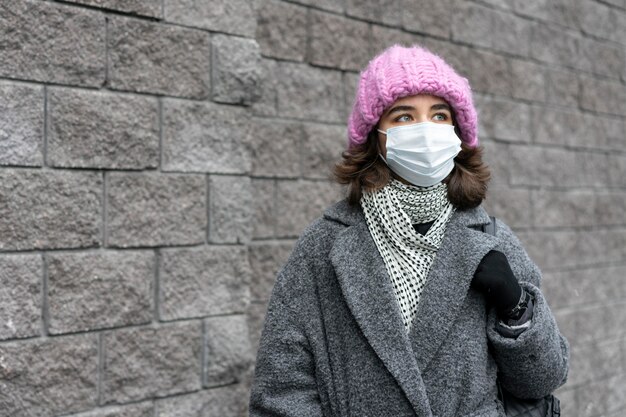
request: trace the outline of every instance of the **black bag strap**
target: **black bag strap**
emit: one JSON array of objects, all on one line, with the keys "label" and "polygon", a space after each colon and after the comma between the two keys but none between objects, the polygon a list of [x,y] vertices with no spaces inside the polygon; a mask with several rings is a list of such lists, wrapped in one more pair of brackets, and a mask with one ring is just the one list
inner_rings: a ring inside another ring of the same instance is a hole
[{"label": "black bag strap", "polygon": [[490,223],[483,225],[478,225],[471,227],[473,228],[489,234],[495,236],[496,236],[496,217],[494,216],[489,216],[490,220]]},{"label": "black bag strap", "polygon": [[496,218],[493,216],[489,216],[491,221],[489,224],[485,225],[484,226],[484,232],[488,233],[494,236],[496,236]]}]

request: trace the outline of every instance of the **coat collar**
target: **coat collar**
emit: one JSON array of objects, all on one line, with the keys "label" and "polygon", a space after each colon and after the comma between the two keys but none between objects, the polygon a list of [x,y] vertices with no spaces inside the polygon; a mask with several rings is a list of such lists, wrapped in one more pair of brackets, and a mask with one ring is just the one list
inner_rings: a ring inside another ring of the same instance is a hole
[{"label": "coat collar", "polygon": [[382,361],[398,382],[418,415],[432,416],[421,374],[426,370],[457,316],[467,293],[475,270],[483,256],[499,243],[496,237],[467,227],[490,223],[489,216],[481,206],[468,210],[456,210],[450,218],[440,247],[430,270],[411,329],[406,333],[392,286],[383,261],[370,234],[360,206],[351,206],[344,200],[325,210],[324,217],[348,226],[338,236],[331,250],[331,260],[344,297],[353,315],[368,341]]}]

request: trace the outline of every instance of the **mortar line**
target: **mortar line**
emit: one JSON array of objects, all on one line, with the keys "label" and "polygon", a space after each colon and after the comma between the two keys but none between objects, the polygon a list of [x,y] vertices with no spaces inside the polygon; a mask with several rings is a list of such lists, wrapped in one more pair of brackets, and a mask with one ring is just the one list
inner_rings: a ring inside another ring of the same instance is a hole
[{"label": "mortar line", "polygon": [[41,254],[43,266],[42,298],[42,336],[49,336],[49,313],[48,290],[48,261],[46,252],[45,251]]},{"label": "mortar line", "polygon": [[102,405],[102,386],[104,363],[104,341],[103,332],[98,332],[98,370],[97,393],[97,403],[99,406]]},{"label": "mortar line", "polygon": [[159,145],[159,158],[157,172],[163,172],[163,96],[158,96],[157,99],[158,122],[159,126],[158,136],[159,142],[158,147]]},{"label": "mortar line", "polygon": [[159,322],[160,318],[160,274],[161,252],[157,247],[154,251],[155,262],[154,265],[154,288],[153,293],[154,301],[153,322]]},{"label": "mortar line", "polygon": [[45,83],[43,86],[44,100],[44,107],[43,134],[42,155],[43,163],[42,165],[47,168],[48,162],[47,163],[48,156],[47,148],[48,146],[49,125],[48,120],[49,114],[48,103],[48,87]]},{"label": "mortar line", "polygon": [[102,174],[102,228],[102,249],[108,248],[108,236],[107,231],[108,227],[108,202],[107,195],[108,189],[107,185],[109,176],[107,171],[103,171]]}]

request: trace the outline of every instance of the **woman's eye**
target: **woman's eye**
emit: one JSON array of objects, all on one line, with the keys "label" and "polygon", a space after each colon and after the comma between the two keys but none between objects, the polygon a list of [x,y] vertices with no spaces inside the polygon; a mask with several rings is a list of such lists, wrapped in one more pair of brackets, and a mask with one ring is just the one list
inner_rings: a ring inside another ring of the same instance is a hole
[{"label": "woman's eye", "polygon": [[442,113],[438,113],[433,116],[433,118],[434,120],[439,121],[446,121],[448,117],[447,116],[446,114]]},{"label": "woman's eye", "polygon": [[402,115],[397,118],[396,119],[397,122],[401,122],[410,121],[411,119],[411,117],[410,116],[405,114],[406,115]]}]

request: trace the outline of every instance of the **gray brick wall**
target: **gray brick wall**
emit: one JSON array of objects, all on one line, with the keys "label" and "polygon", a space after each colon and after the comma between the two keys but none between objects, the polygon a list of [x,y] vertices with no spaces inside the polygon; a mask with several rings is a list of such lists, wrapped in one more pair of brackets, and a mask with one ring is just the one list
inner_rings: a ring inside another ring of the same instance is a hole
[{"label": "gray brick wall", "polygon": [[265,308],[275,276],[302,229],[342,192],[329,178],[329,165],[339,157],[345,143],[345,124],[360,70],[377,51],[393,43],[423,43],[452,63],[472,83],[480,118],[480,137],[494,175],[485,207],[513,227],[544,274],[544,291],[573,350],[569,382],[558,391],[566,417],[624,416],[626,409],[626,150],[626,1],[622,0],[424,0],[420,1],[306,0],[0,0],[0,416],[151,417],[155,416],[244,416],[250,378]]}]

